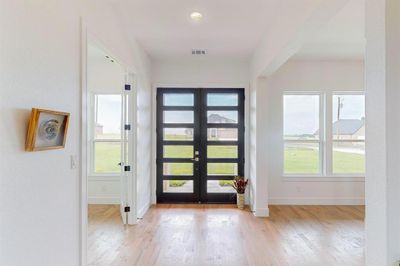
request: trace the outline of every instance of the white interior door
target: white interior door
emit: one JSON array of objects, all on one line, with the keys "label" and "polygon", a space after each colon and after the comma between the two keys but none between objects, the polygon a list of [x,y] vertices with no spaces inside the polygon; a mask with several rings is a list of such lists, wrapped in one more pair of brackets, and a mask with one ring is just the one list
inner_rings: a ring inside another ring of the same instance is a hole
[{"label": "white interior door", "polygon": [[122,134],[121,157],[122,160],[121,165],[120,192],[120,198],[121,200],[120,209],[122,220],[124,224],[134,224],[137,222],[136,207],[134,200],[134,193],[136,190],[135,174],[136,170],[136,157],[134,137],[136,134],[136,116],[135,85],[134,75],[128,72],[125,79],[126,80],[122,95],[122,115],[121,124]]}]

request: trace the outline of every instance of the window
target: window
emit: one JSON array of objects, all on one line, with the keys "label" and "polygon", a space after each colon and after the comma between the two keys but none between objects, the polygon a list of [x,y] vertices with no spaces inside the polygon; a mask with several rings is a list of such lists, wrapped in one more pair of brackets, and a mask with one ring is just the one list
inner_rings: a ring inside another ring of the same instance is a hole
[{"label": "window", "polygon": [[332,171],[334,174],[353,173],[365,173],[365,103],[364,95],[358,94],[334,94],[332,101],[332,142]]},{"label": "window", "polygon": [[283,98],[284,112],[284,175],[318,175],[322,176],[335,175],[352,175],[363,174],[365,170],[365,98],[363,93],[351,93],[315,94],[309,93],[285,93]]},{"label": "window", "polygon": [[121,116],[122,96],[118,94],[114,95],[108,94],[96,94],[93,98],[92,126],[91,137],[91,172],[94,174],[119,174],[120,170],[121,154],[122,137],[121,132]]},{"label": "window", "polygon": [[321,96],[318,94],[304,94],[300,95],[284,95],[284,174],[317,174],[321,173],[321,159],[320,152],[322,143],[321,142],[320,117],[320,100]]}]

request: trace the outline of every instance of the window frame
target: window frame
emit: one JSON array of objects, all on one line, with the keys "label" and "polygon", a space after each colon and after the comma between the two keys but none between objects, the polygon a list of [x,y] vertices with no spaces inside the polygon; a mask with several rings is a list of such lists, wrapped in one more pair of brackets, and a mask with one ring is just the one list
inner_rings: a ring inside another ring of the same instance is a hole
[{"label": "window frame", "polygon": [[[294,177],[301,177],[305,176],[312,177],[316,177],[323,176],[325,172],[324,166],[325,164],[325,156],[324,158],[325,150],[324,152],[325,146],[324,144],[325,140],[325,131],[324,120],[321,114],[325,113],[324,112],[324,93],[317,91],[284,91],[282,98],[282,111],[283,109],[282,117],[283,117],[282,121],[283,128],[282,126],[283,149],[283,153],[282,168],[283,176]],[[318,96],[319,104],[319,140],[286,140],[284,132],[284,100],[285,96]],[[286,143],[317,143],[319,146],[319,173],[285,173],[285,161],[284,156]]]},{"label": "window frame", "polygon": [[328,175],[336,177],[365,177],[365,165],[364,168],[364,172],[360,173],[333,173],[333,144],[336,142],[357,142],[366,144],[366,139],[362,140],[345,140],[335,141],[333,138],[334,134],[333,129],[333,97],[336,95],[360,95],[364,96],[364,118],[365,116],[365,92],[361,91],[332,91],[327,98],[328,98],[330,102],[327,106],[327,110],[331,113],[327,117],[327,124],[330,128],[329,133],[328,143],[329,147],[327,154],[329,153],[330,159],[328,164]]},{"label": "window frame", "polygon": [[[282,122],[283,155],[281,160],[282,164],[282,176],[288,181],[311,181],[315,180],[326,181],[333,181],[364,180],[365,176],[365,171],[362,173],[333,173],[333,143],[335,142],[333,139],[333,95],[361,95],[365,96],[365,91],[332,91],[328,92],[318,91],[284,91],[282,95]],[[319,134],[319,141],[291,141],[285,140],[284,131],[284,97],[288,95],[319,95],[319,123],[320,127]],[[284,158],[285,146],[286,142],[296,142],[303,143],[308,142],[315,143],[319,143],[320,147],[319,149],[320,163],[320,171],[318,174],[310,173],[285,173],[285,162]],[[366,139],[362,140],[342,140],[339,142],[361,142],[365,143]],[[303,180],[304,177],[307,180]]]},{"label": "window frame", "polygon": [[[90,97],[89,126],[88,134],[89,148],[89,176],[110,177],[120,177],[122,171],[116,172],[106,172],[100,173],[95,171],[95,147],[96,143],[120,143],[121,147],[123,142],[122,119],[122,107],[123,93],[107,92],[97,93],[90,93]],[[121,133],[119,139],[109,139],[105,138],[101,139],[96,139],[95,136],[96,115],[97,109],[96,97],[101,95],[119,95],[121,98]],[[122,147],[121,149],[121,157],[122,155]]]}]

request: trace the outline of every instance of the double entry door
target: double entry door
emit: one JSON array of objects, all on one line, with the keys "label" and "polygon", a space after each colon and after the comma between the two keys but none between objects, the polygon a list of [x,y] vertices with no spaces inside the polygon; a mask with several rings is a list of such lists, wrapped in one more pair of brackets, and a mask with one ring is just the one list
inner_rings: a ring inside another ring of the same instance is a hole
[{"label": "double entry door", "polygon": [[230,203],[236,201],[236,195],[232,185],[232,179],[236,176],[243,176],[244,172],[244,89],[164,88],[157,88],[157,202],[203,202]]}]

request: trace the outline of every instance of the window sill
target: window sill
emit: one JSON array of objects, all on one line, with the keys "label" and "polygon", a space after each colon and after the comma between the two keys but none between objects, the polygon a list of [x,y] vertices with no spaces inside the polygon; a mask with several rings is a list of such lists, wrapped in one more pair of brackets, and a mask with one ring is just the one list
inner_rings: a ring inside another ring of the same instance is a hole
[{"label": "window sill", "polygon": [[284,182],[365,182],[365,177],[361,175],[331,175],[327,176],[317,175],[313,176],[307,175],[283,175],[282,178]]},{"label": "window sill", "polygon": [[90,174],[88,177],[89,180],[92,181],[118,181],[120,179],[120,175],[110,174]]}]

